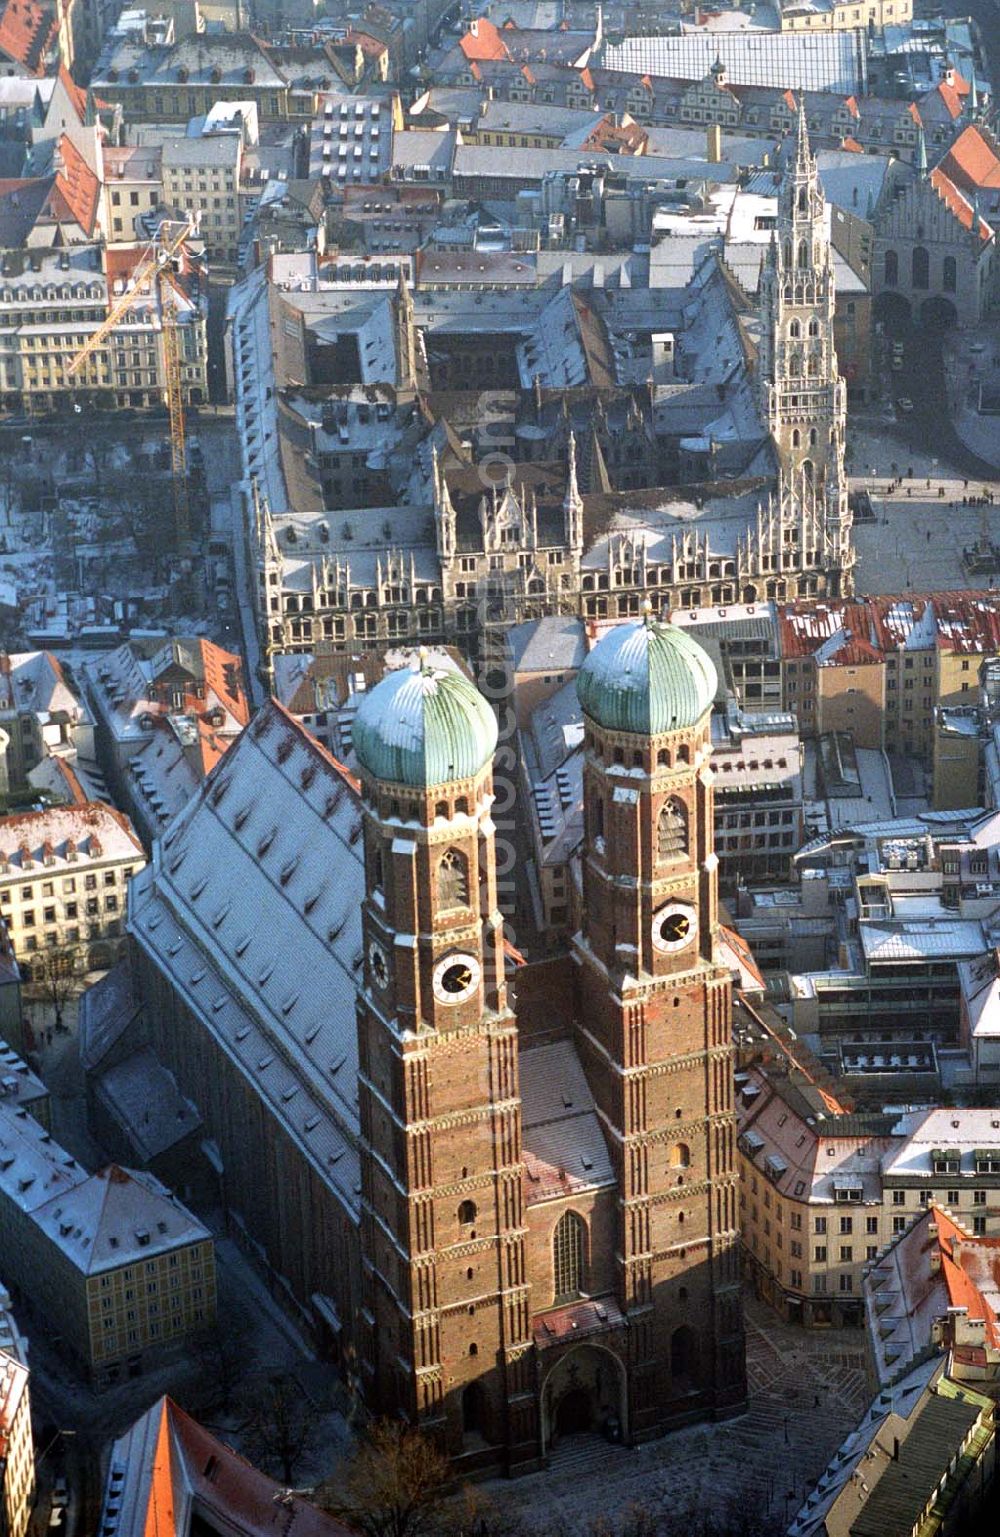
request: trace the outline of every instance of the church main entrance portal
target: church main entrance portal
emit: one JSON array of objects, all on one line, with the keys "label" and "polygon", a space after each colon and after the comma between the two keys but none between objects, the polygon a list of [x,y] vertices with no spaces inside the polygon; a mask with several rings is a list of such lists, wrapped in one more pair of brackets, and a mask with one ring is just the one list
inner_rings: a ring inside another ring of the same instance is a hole
[{"label": "church main entrance portal", "polygon": [[600,1432],[613,1441],[626,1439],[626,1402],[624,1365],[612,1352],[599,1346],[580,1344],[558,1360],[547,1376],[543,1390],[543,1434],[546,1451],[568,1437],[589,1432]]}]

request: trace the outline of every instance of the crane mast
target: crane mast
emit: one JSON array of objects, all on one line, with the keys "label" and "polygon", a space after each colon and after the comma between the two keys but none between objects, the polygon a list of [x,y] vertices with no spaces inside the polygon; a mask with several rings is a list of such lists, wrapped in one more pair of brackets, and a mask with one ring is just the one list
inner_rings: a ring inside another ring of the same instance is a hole
[{"label": "crane mast", "polygon": [[106,318],[77,353],[65,371],[67,379],[75,376],[134,307],[151,293],[158,299],[163,332],[163,352],[171,450],[172,485],[176,539],[179,549],[187,542],[190,531],[182,362],[175,291],[169,276],[172,261],[194,228],[188,220],[174,228],[172,221],[164,221],[132,275],[125,293],[113,302]]}]

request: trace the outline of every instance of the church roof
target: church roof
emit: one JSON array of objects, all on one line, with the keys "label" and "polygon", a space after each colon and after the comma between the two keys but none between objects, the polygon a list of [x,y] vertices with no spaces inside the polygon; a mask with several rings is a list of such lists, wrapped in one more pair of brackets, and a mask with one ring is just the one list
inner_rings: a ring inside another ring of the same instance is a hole
[{"label": "church roof", "polygon": [[647,735],[693,727],[711,707],[719,685],[715,668],[707,653],[685,630],[649,618],[618,626],[605,635],[586,658],[577,680],[579,698],[586,714],[604,728]]},{"label": "church roof", "polygon": [[490,706],[471,681],[456,669],[431,665],[424,654],[416,667],[406,667],[388,674],[362,701],[352,727],[352,745],[361,766],[377,779],[421,788],[475,777],[491,759],[497,742],[497,724]]},{"label": "church roof", "polygon": [[360,806],[352,777],[281,706],[271,702],[255,717],[156,846],[154,865],[130,885],[129,931],[265,1109],[354,1217],[360,1190],[357,1147],[357,1037],[354,1000],[363,961],[360,906],[364,891]]}]

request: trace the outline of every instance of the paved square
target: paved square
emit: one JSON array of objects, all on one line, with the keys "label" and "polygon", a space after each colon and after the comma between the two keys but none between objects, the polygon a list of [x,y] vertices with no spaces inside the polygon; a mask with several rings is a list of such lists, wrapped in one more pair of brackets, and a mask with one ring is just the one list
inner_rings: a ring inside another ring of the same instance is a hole
[{"label": "paved square", "polygon": [[750,1408],[742,1418],[724,1424],[695,1426],[634,1450],[611,1446],[595,1435],[568,1439],[556,1450],[549,1470],[511,1482],[484,1485],[487,1495],[534,1534],[584,1534],[597,1513],[616,1523],[632,1505],[653,1514],[669,1511],[675,1517],[688,1507],[723,1514],[732,1502],[758,1514],[790,1519],[837,1447],[855,1426],[869,1400],[864,1377],[863,1332],[852,1330],[807,1331],[785,1324],[756,1299],[748,1297],[746,1315]]}]

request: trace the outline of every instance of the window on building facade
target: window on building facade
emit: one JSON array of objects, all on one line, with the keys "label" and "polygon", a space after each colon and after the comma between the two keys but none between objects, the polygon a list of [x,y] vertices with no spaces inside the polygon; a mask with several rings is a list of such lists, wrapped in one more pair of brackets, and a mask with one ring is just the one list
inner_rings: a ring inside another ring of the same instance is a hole
[{"label": "window on building facade", "polygon": [[469,903],[468,865],[466,859],[458,850],[448,849],[438,865],[437,884],[437,894],[440,905],[446,908],[463,907]]},{"label": "window on building facade", "polygon": [[567,1211],[556,1224],[553,1240],[554,1292],[556,1301],[569,1299],[579,1294],[583,1281],[585,1226],[583,1221],[575,1212]]},{"label": "window on building facade", "polygon": [[658,821],[658,856],[661,861],[681,857],[688,851],[688,830],[686,809],[680,801],[672,797],[662,805]]}]

